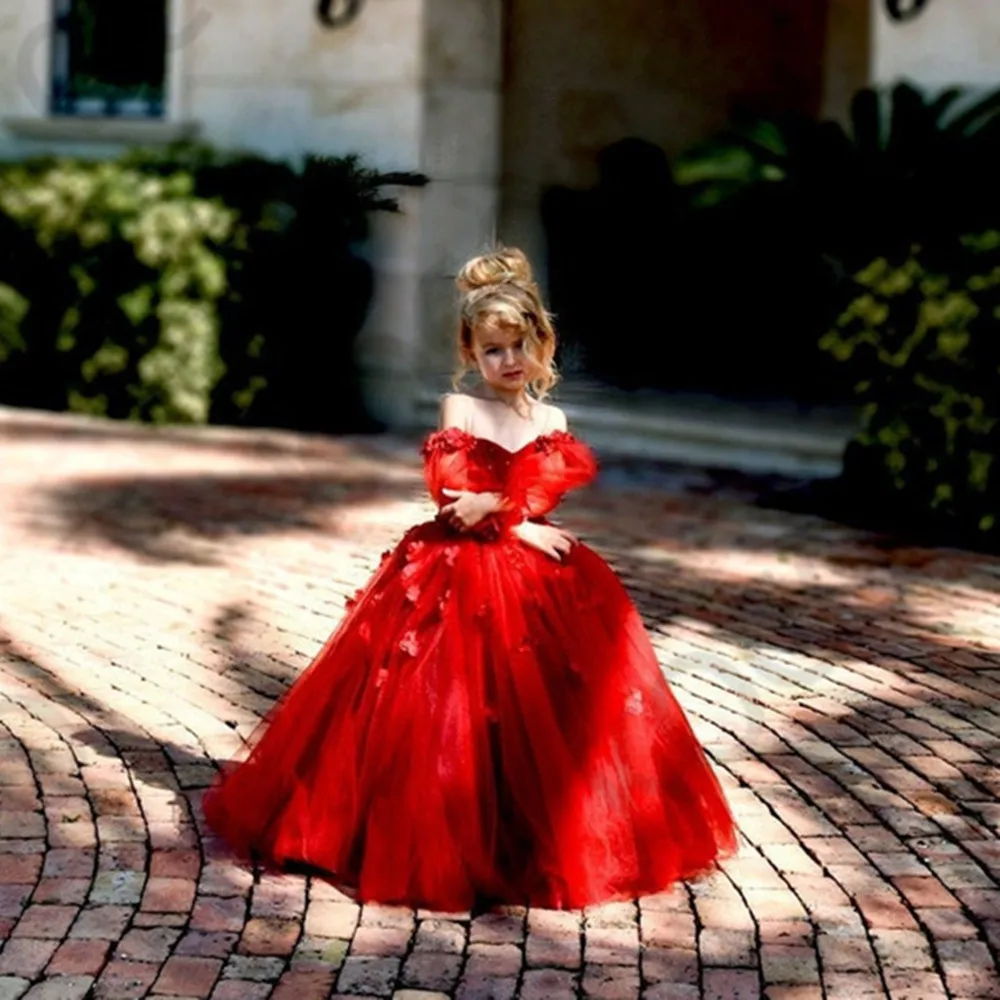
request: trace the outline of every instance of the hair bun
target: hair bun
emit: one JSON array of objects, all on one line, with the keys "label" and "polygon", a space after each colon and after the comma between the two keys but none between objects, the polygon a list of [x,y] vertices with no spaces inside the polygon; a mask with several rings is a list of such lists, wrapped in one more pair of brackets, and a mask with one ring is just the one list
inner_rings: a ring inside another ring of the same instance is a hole
[{"label": "hair bun", "polygon": [[463,267],[456,278],[456,283],[462,292],[468,293],[477,289],[507,283],[518,285],[526,289],[533,288],[534,280],[531,264],[521,250],[501,248],[473,258]]}]

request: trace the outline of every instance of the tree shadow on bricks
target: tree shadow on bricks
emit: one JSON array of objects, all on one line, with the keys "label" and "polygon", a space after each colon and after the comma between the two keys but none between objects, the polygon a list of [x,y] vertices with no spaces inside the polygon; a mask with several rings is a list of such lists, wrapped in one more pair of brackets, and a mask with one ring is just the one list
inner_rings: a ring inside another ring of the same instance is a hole
[{"label": "tree shadow on bricks", "polygon": [[88,713],[105,719],[110,711],[102,702],[70,686],[54,671],[48,668],[24,649],[8,631],[0,627],[0,663],[6,676],[21,682],[37,694],[67,709],[81,714]]},{"label": "tree shadow on bricks", "polygon": [[393,479],[369,476],[340,475],[332,471],[327,473],[256,475],[87,478],[58,486],[41,499],[54,512],[55,524],[46,515],[42,529],[77,542],[94,539],[154,562],[181,562],[209,567],[222,561],[212,546],[223,545],[228,538],[277,534],[320,532],[326,536],[350,531],[338,523],[343,509],[389,504],[417,499],[419,487],[415,477]]},{"label": "tree shadow on bricks", "polygon": [[[197,826],[204,860],[210,867],[202,871],[202,890],[211,895],[234,896],[246,893],[248,875],[226,848],[205,829],[199,810],[200,791],[211,772],[207,756],[145,733],[136,724],[85,692],[74,691],[68,681],[10,641],[4,644],[5,662],[14,663],[19,676],[53,705],[71,706],[80,717],[80,727],[62,725],[67,737],[115,763],[124,763],[135,782],[186,797]],[[614,944],[601,944],[604,965],[595,968],[589,978],[595,983],[637,979],[634,947],[625,945],[619,954]],[[558,933],[544,924],[532,932],[529,950],[536,963],[541,955],[559,956],[553,961],[562,961],[575,949],[579,955],[580,932]],[[234,661],[247,658],[238,643],[239,611],[222,608],[217,617],[218,631],[232,635]],[[522,914],[511,917],[488,918],[488,926],[480,925],[479,934],[508,933],[510,926],[524,920]],[[397,980],[397,985],[420,986],[421,966],[419,960]],[[433,918],[424,929],[422,940],[425,952],[437,932]],[[175,846],[160,833],[159,849],[184,848],[189,845],[182,838]],[[450,953],[453,938],[442,930],[441,953]],[[470,964],[466,971],[475,980],[489,977],[486,966],[478,974]],[[313,915],[320,923],[312,932],[323,939],[322,911]],[[693,955],[681,962],[685,975],[693,966]],[[569,972],[561,974],[559,985],[564,986],[574,978]],[[440,959],[426,974],[440,975]],[[337,899],[324,887],[319,898]],[[468,923],[468,915],[459,915],[459,920]],[[636,920],[634,910],[625,923]],[[456,973],[461,959],[455,960]],[[234,938],[233,951],[239,946]]]},{"label": "tree shadow on bricks", "polygon": [[[249,611],[244,605],[228,604],[219,608],[213,618],[212,635],[222,643],[217,653],[224,664],[221,673],[235,681],[249,696],[248,704],[261,718],[285,692],[301,671],[300,667],[255,649],[251,640],[241,636],[241,626],[250,619]],[[330,632],[337,628],[342,612],[331,614],[329,621]]]},{"label": "tree shadow on bricks", "polygon": [[607,535],[600,541],[630,588],[649,626],[655,631],[678,621],[698,623],[695,627],[738,649],[781,648],[835,666],[851,661],[867,664],[921,687],[919,697],[934,705],[948,704],[966,712],[988,712],[1000,691],[994,672],[1000,667],[1000,619],[992,589],[1000,560],[955,550],[893,549],[891,538],[871,539],[801,518],[762,519],[752,511],[726,504],[698,512],[687,502],[665,516],[644,537]]},{"label": "tree shadow on bricks", "polygon": [[[812,780],[834,780],[859,809],[871,809],[858,825],[873,826],[895,809],[861,796],[874,785],[895,796],[901,793],[891,773],[870,762],[856,761],[856,774],[840,766],[856,752],[882,746],[878,739],[914,740],[904,753],[953,759],[962,776],[923,776],[957,813],[941,813],[941,800],[912,796],[910,819],[940,823],[934,836],[898,830],[900,851],[920,858],[921,841],[937,838],[971,851],[997,846],[978,815],[965,806],[995,800],[995,788],[969,768],[982,765],[955,757],[960,746],[989,760],[997,745],[983,726],[994,714],[987,703],[983,717],[968,719],[968,694],[948,686],[956,683],[988,697],[996,680],[996,633],[985,627],[979,639],[970,642],[971,617],[990,612],[993,558],[946,550],[917,549],[810,518],[779,515],[712,498],[655,494],[628,500],[629,519],[622,519],[620,496],[573,502],[570,525],[599,543],[621,571],[653,632],[683,637],[693,679],[711,672],[722,659],[728,676],[710,683],[728,684],[734,678],[759,689],[745,695],[749,705],[776,713],[840,755],[832,764],[803,757],[787,730],[776,730],[763,762],[803,792],[801,811],[827,805]],[[822,684],[857,662],[895,677],[889,699],[881,689],[851,689],[848,697],[830,696]],[[767,689],[765,682],[770,660],[785,653],[808,658],[815,668],[798,695]],[[237,644],[239,608],[223,610],[219,629]],[[963,896],[963,911],[989,926],[986,903]],[[234,648],[235,658],[270,677],[268,663],[254,661],[245,643]],[[970,723],[964,734],[949,730],[949,717]],[[907,761],[892,769],[920,778]],[[942,613],[927,606],[950,595]],[[680,660],[669,648],[663,657],[669,665]],[[254,687],[251,673],[233,677]],[[933,747],[934,742],[948,737],[951,747]],[[886,893],[895,898],[896,890],[886,878]],[[687,692],[685,679],[679,675],[676,684]],[[739,736],[753,750],[754,740]]]},{"label": "tree shadow on bricks", "polygon": [[[830,547],[801,545],[795,527],[817,532],[817,524],[787,521],[793,530],[775,533],[769,545],[738,516],[754,519],[753,511],[715,509],[693,531],[673,533],[670,518],[657,524],[657,540],[605,536],[603,541],[658,642],[669,679],[712,730],[726,732],[743,750],[722,763],[794,830],[809,829],[817,837],[851,834],[882,842],[861,852],[906,857],[906,870],[884,872],[879,897],[923,922],[924,907],[953,906],[956,923],[968,937],[992,942],[993,962],[1000,944],[1000,855],[997,765],[1000,761],[1000,655],[1000,617],[990,585],[980,586],[984,570],[998,561],[957,551],[905,549],[901,560],[886,538],[867,560],[869,541],[858,533]],[[960,956],[945,967],[956,984],[988,974]]]},{"label": "tree shadow on bricks", "polygon": [[56,446],[80,442],[112,444],[133,444],[137,447],[182,447],[186,450],[223,452],[253,457],[334,459],[346,446],[364,450],[378,448],[378,438],[342,437],[313,433],[267,428],[237,428],[225,426],[183,425],[155,425],[65,413],[42,413],[0,406],[0,440],[16,444],[30,443]]},{"label": "tree shadow on bricks", "polygon": [[714,577],[720,594],[749,582],[774,589],[763,602],[772,607],[789,592],[811,599],[810,608],[822,608],[829,597],[850,607],[837,609],[844,621],[865,616],[889,619],[898,637],[913,630],[935,634],[943,645],[959,649],[999,649],[997,630],[986,642],[977,642],[967,622],[929,621],[913,610],[926,602],[926,593],[938,589],[954,592],[953,606],[970,612],[977,603],[986,612],[1000,588],[1000,557],[954,548],[918,545],[896,537],[848,527],[816,516],[761,509],[754,505],[760,494],[749,488],[717,491],[681,485],[667,492],[596,490],[584,513],[585,537],[595,537],[618,562],[626,558],[650,577],[673,572],[667,583],[684,587],[685,577],[700,581],[700,590],[710,589]]},{"label": "tree shadow on bricks", "polygon": [[[177,812],[179,826],[176,843],[171,842],[170,835],[161,830],[154,846],[161,850],[190,848],[192,844],[187,832],[192,817],[207,860],[233,860],[228,852],[205,828],[200,813],[200,800],[203,790],[213,779],[217,768],[206,749],[180,745],[146,732],[132,719],[85,692],[70,686],[59,674],[28,653],[7,632],[0,632],[0,667],[7,676],[25,684],[29,703],[41,695],[45,702],[30,709],[43,723],[51,716],[62,738],[70,742],[76,756],[86,762],[85,748],[97,758],[124,765],[133,781],[166,792],[187,804]],[[73,725],[67,711],[78,717],[79,725]],[[15,690],[10,696],[17,702],[19,696]]]},{"label": "tree shadow on bricks", "polygon": [[[67,681],[57,669],[45,665],[40,658],[29,654],[7,631],[0,631],[0,664],[6,676],[24,684],[34,699],[40,694],[45,702],[76,715],[82,724],[75,728],[69,728],[66,713],[56,711],[54,720],[60,724],[63,736],[101,756],[118,759],[135,755],[144,775],[151,777],[153,784],[164,784],[164,779],[170,769],[165,751],[175,766],[206,766],[207,755],[195,753],[156,739],[141,729],[135,720]],[[144,757],[153,747],[156,751],[156,768],[152,767],[152,759]],[[41,719],[45,722],[45,709],[39,708]]]},{"label": "tree shadow on bricks", "polygon": [[[803,652],[823,649],[914,672],[940,669],[970,676],[1000,667],[1000,618],[991,589],[981,586],[981,576],[952,571],[940,564],[909,559],[901,563],[872,563],[763,549],[686,550],[672,543],[667,552],[623,554],[615,558],[621,573],[636,582],[639,600],[650,596],[649,611],[670,618],[684,614],[746,637],[778,642]],[[945,553],[947,567],[954,557]]]}]

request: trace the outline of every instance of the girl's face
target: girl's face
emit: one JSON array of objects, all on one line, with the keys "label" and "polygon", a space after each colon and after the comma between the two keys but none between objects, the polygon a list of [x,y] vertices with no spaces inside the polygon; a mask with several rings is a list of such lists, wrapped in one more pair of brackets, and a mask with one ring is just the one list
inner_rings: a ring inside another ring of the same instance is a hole
[{"label": "girl's face", "polygon": [[519,328],[500,321],[498,317],[486,315],[479,320],[472,330],[472,350],[473,358],[485,382],[492,388],[501,393],[521,392],[528,384],[537,367],[526,351],[523,331]]}]

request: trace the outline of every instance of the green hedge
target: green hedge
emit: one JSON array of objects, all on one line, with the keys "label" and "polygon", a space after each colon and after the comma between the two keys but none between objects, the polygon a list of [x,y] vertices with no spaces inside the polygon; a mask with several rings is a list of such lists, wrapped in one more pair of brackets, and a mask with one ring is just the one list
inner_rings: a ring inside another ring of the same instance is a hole
[{"label": "green hedge", "polygon": [[844,121],[818,121],[803,115],[764,116],[737,112],[729,129],[681,155],[673,171],[689,215],[682,245],[685,261],[695,261],[694,272],[675,281],[686,293],[677,300],[696,304],[679,329],[698,326],[702,364],[731,370],[730,390],[783,391],[807,400],[837,402],[850,399],[851,385],[816,345],[855,294],[850,278],[875,259],[903,260],[913,246],[947,248],[963,234],[1000,228],[1000,90],[985,94],[970,88],[927,92],[904,84],[859,90]]},{"label": "green hedge", "polygon": [[917,246],[905,260],[893,262],[881,257],[856,276],[860,292],[820,345],[851,371],[862,408],[862,426],[845,455],[843,487],[905,528],[932,529],[957,541],[996,547],[1000,539],[1000,232],[988,231],[935,251]]},{"label": "green hedge", "polygon": [[299,168],[253,156],[223,156],[203,147],[179,147],[160,153],[136,152],[111,162],[41,160],[0,166],[0,401],[157,422],[258,423],[322,430],[353,429],[365,423],[353,365],[353,344],[373,294],[371,269],[354,248],[366,238],[369,212],[398,207],[382,193],[385,185],[422,183],[417,175],[381,174],[363,167],[356,158],[307,158]]}]

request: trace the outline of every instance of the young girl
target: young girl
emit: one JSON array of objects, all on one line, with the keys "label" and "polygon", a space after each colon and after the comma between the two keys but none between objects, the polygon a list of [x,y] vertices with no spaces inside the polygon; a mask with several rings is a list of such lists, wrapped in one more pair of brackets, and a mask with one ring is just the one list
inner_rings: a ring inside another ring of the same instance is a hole
[{"label": "young girl", "polygon": [[458,276],[462,296],[459,344],[462,372],[479,372],[478,392],[444,397],[440,429],[428,437],[423,450],[427,483],[440,511],[436,520],[412,528],[383,563],[313,662],[254,737],[248,760],[230,766],[205,800],[208,820],[240,853],[276,870],[305,870],[325,876],[363,899],[456,912],[502,903],[572,908],[659,891],[677,880],[703,873],[735,846],[734,826],[719,785],[661,672],[639,615],[610,567],[594,552],[545,519],[565,493],[592,480],[597,467],[588,448],[567,432],[564,413],[541,401],[554,382],[555,335],[523,254],[506,249],[476,258]]}]

